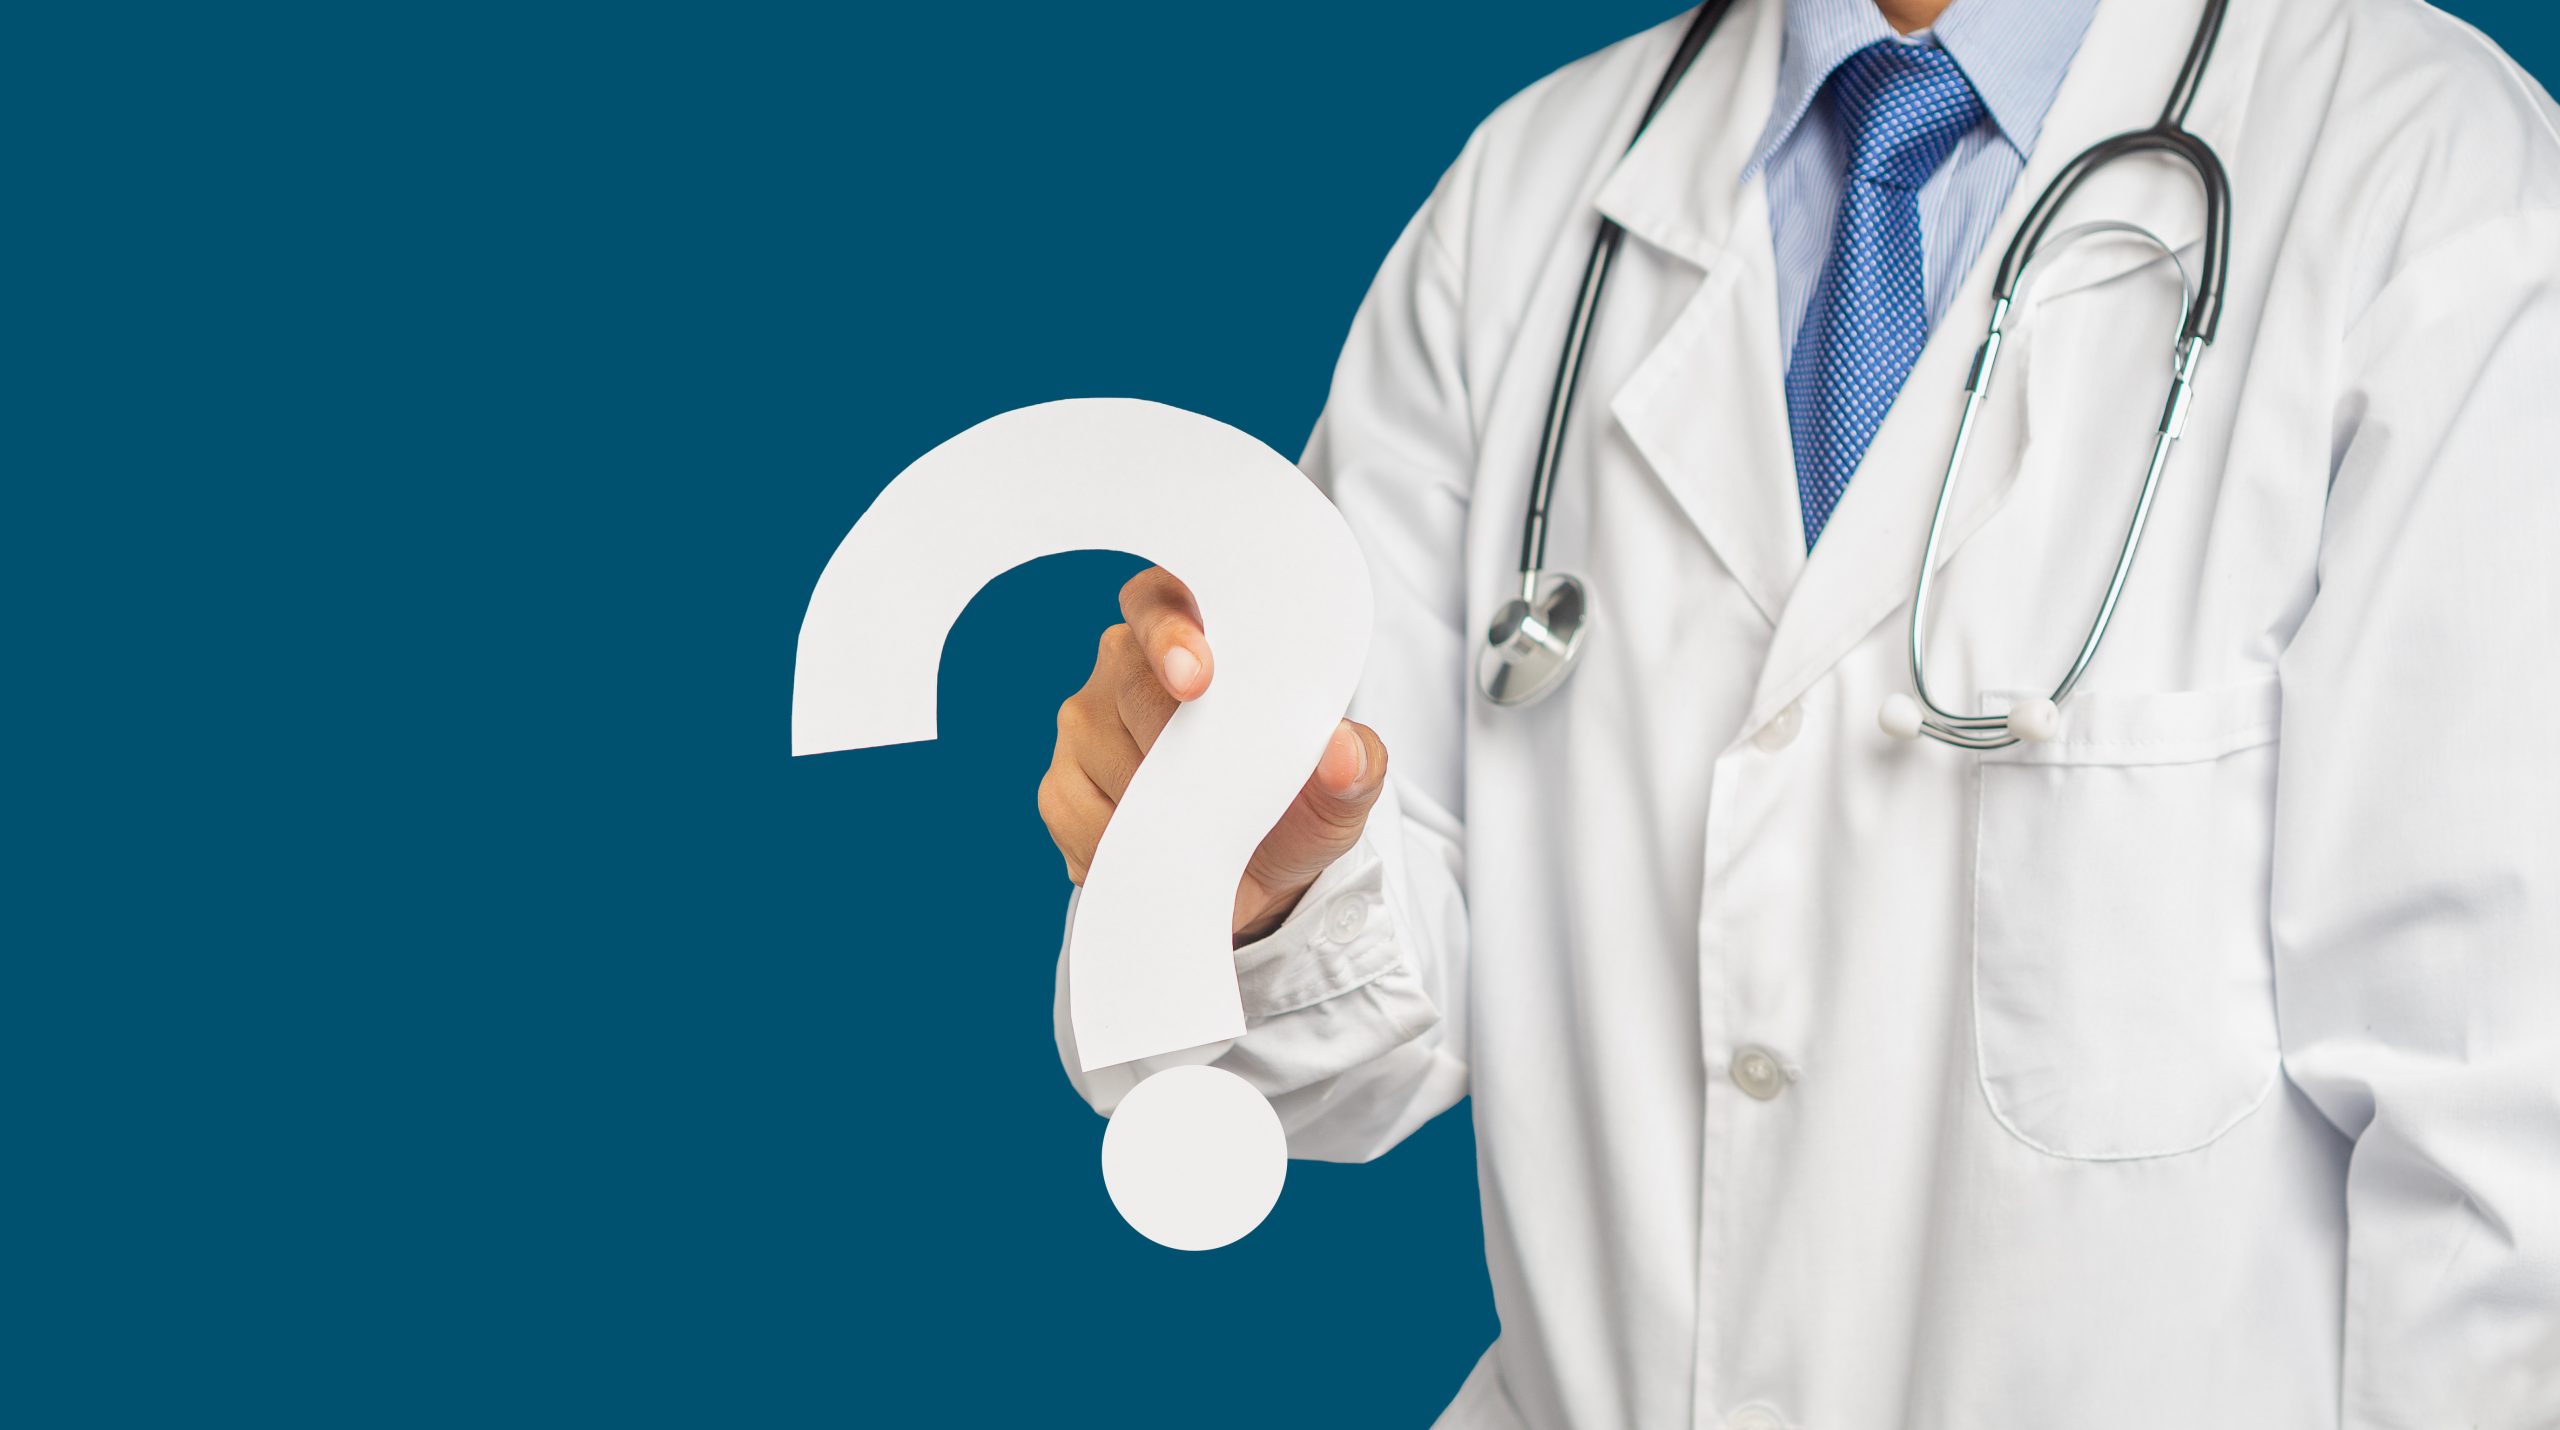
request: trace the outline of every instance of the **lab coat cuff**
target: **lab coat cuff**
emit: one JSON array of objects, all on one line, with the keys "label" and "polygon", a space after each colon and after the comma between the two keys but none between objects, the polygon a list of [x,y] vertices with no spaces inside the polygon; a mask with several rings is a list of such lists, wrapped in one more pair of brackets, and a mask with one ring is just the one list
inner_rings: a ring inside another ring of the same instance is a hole
[{"label": "lab coat cuff", "polygon": [[1365,986],[1399,966],[1399,953],[1385,894],[1383,861],[1366,837],[1316,878],[1284,921],[1270,935],[1236,949],[1237,976],[1243,1011],[1250,1022],[1313,1006]]}]

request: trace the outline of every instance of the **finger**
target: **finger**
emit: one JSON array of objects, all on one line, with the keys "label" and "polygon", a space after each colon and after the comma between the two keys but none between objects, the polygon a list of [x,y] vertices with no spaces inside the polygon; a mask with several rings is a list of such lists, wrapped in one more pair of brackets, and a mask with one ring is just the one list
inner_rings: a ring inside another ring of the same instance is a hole
[{"label": "finger", "polygon": [[1149,666],[1166,692],[1178,700],[1192,700],[1207,690],[1212,674],[1211,654],[1195,601],[1187,586],[1161,567],[1152,567],[1132,578],[1121,590],[1121,610]]},{"label": "finger", "polygon": [[1085,686],[1059,706],[1056,719],[1057,736],[1051,764],[1074,766],[1089,776],[1115,806],[1142,755],[1120,720],[1116,692],[1120,674],[1099,663]]},{"label": "finger", "polygon": [[1139,648],[1132,627],[1124,623],[1107,628],[1101,636],[1094,669],[1075,699],[1092,701],[1125,731],[1141,754],[1149,747],[1179,702],[1167,691]]},{"label": "finger", "polygon": [[1066,865],[1072,883],[1083,884],[1095,850],[1112,812],[1113,805],[1076,766],[1055,764],[1041,782],[1038,793],[1039,811]]},{"label": "finger", "polygon": [[1107,705],[1098,717],[1079,717],[1073,730],[1062,728],[1055,760],[1075,765],[1114,806],[1122,799],[1144,753],[1122,722],[1115,705]]},{"label": "finger", "polygon": [[1314,822],[1329,830],[1356,837],[1384,786],[1388,757],[1382,739],[1370,728],[1355,721],[1340,721],[1300,796]]},{"label": "finger", "polygon": [[1115,803],[1123,795],[1138,763],[1177,705],[1142,660],[1129,627],[1120,623],[1103,632],[1094,668],[1085,686],[1059,708],[1058,723],[1060,758],[1069,758],[1086,771]]},{"label": "finger", "polygon": [[1337,729],[1309,779],[1249,862],[1246,877],[1273,900],[1291,898],[1355,844],[1384,785],[1387,768],[1387,749],[1373,730],[1346,720]]},{"label": "finger", "polygon": [[1181,702],[1165,688],[1157,672],[1146,664],[1130,662],[1120,668],[1112,695],[1119,722],[1141,756],[1150,749]]},{"label": "finger", "polygon": [[1310,778],[1313,788],[1345,804],[1366,796],[1359,806],[1363,811],[1381,786],[1387,755],[1382,741],[1369,727],[1346,719],[1339,723]]}]

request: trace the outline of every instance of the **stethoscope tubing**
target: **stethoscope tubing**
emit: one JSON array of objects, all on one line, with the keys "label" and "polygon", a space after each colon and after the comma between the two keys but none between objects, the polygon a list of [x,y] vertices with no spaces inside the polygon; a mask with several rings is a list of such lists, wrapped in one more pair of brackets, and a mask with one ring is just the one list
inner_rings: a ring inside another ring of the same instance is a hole
[{"label": "stethoscope tubing", "polygon": [[[2158,120],[2152,126],[2103,139],[2071,158],[2040,193],[2004,251],[1995,279],[1992,317],[1967,379],[1965,404],[1915,575],[1908,635],[1910,667],[1919,713],[1886,720],[1893,734],[1924,734],[1956,747],[1987,751],[2051,735],[2056,708],[2078,685],[2097,653],[2122,597],[2174,445],[2182,433],[2202,353],[2217,334],[2229,261],[2230,194],[2227,173],[2214,149],[2183,126],[2217,42],[2227,0],[2207,0],[2182,66]],[[2003,326],[2056,219],[2078,188],[2112,162],[2144,153],[2161,153],[2185,164],[2197,177],[2206,211],[2202,251],[2193,295],[2185,300],[2172,358],[2170,383],[2141,485],[2109,579],[2081,644],[2062,678],[2021,724],[2016,712],[1964,715],[1941,706],[1928,690],[1924,639],[1931,588],[1955,485],[1979,407],[1986,399],[2003,338]]]},{"label": "stethoscope tubing", "polygon": [[[1603,217],[1588,256],[1551,390],[1523,524],[1521,556],[1521,601],[1534,601],[1544,559],[1549,507],[1573,401],[1599,303],[1625,232],[1613,219]],[[1630,152],[1659,114],[1735,0],[1706,0],[1690,23],[1626,146]]]},{"label": "stethoscope tubing", "polygon": [[[1965,715],[1941,709],[1927,692],[1922,632],[1928,596],[1955,481],[2000,348],[2003,324],[2052,225],[2074,193],[2109,163],[2144,153],[2161,153],[2186,164],[2200,181],[2206,212],[2199,276],[2181,317],[2171,384],[2142,486],[2105,594],[2073,663],[2048,700],[2059,703],[2087,671],[2118,605],[2172,447],[2182,429],[2198,361],[2218,330],[2229,263],[2230,190],[2227,173],[2214,149],[2183,126],[2219,39],[2228,0],[2207,0],[2159,118],[2152,126],[2107,138],[2073,156],[2038,195],[2005,249],[1995,278],[1992,321],[1968,375],[1966,403],[1927,537],[1913,595],[1910,648],[1915,693],[1925,711],[1904,734],[1924,733],[1964,748],[1990,749],[2016,742],[2016,723],[2006,716]],[[1604,215],[1586,261],[1552,385],[1523,522],[1519,593],[1489,637],[1498,648],[1519,617],[1533,617],[1540,598],[1549,513],[1568,424],[1601,297],[1624,236],[1624,229]],[[1706,0],[1681,38],[1627,145],[1630,151],[1648,129],[1733,4],[1733,0]],[[1564,671],[1534,687],[1542,695]]]},{"label": "stethoscope tubing", "polygon": [[[2196,297],[2189,307],[2180,337],[2211,343],[2217,331],[2227,274],[2229,238],[2229,184],[2223,164],[2209,145],[2180,126],[2180,120],[2166,115],[2152,127],[2109,137],[2075,155],[2038,196],[2004,253],[1994,284],[1995,302],[2013,302],[2028,265],[2063,207],[2081,185],[2110,163],[2145,152],[2163,153],[2183,162],[2195,173],[2202,188],[2206,217]],[[2225,0],[2210,0],[2209,11],[2217,16]]]}]

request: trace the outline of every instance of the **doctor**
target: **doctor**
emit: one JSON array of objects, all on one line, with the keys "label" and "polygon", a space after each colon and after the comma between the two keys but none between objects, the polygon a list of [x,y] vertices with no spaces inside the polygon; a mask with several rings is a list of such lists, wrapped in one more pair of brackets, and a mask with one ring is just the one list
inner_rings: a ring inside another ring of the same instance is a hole
[{"label": "doctor", "polygon": [[[1500,1334],[1439,1422],[1459,1430],[2305,1430],[2560,1426],[2560,141],[2552,101],[2477,33],[2410,0],[2235,0],[2187,121],[2232,176],[2230,289],[2179,448],[2106,643],[2047,739],[1981,752],[1888,736],[1877,711],[1910,684],[1908,601],[2001,249],[2052,172],[2095,139],[2151,123],[2182,64],[2200,0],[1738,0],[1638,143],[1628,141],[1688,22],[1675,20],[1558,71],[1487,119],[1394,247],[1355,322],[1305,464],[1364,539],[1381,605],[1372,662],[1353,715],[1237,890],[1236,953],[1250,1030],[1219,1058],[1274,1099],[1299,1157],[1364,1160],[1471,1096]],[[1927,629],[1932,694],[1993,709],[2050,688],[2109,573],[2167,381],[2180,266],[2143,245],[2088,243],[2060,252],[2021,302],[1941,543]],[[1168,575],[1133,580],[1088,685],[1066,703],[1040,808],[1079,879],[1118,793],[1171,711],[1215,682],[1214,642]],[[1627,231],[1592,333],[1550,514],[1550,565],[1585,578],[1594,608],[1574,678],[1541,704],[1507,709],[1477,691],[1482,633],[1517,588],[1521,512],[1591,233],[1603,215]],[[2141,223],[2194,267],[2207,216],[2188,171],[2153,157],[2111,165],[2066,216]],[[1394,1356],[1394,1311],[1344,1306],[1344,1354]],[[1133,1071],[1078,1077],[1107,1111]]]}]

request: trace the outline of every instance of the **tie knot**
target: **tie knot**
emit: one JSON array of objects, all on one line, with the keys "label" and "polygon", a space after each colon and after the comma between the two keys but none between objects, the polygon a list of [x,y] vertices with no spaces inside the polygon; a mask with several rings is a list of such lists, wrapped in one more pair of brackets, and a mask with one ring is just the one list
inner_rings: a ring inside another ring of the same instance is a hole
[{"label": "tie knot", "polygon": [[1971,84],[1950,55],[1938,47],[1885,40],[1869,45],[1842,62],[1827,84],[1832,101],[1848,136],[1850,171],[1862,179],[1896,188],[1915,189],[1925,183],[1961,136],[1979,122],[1985,111]]}]

